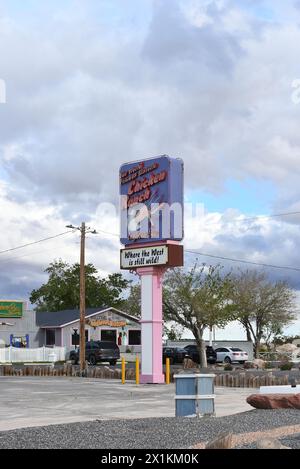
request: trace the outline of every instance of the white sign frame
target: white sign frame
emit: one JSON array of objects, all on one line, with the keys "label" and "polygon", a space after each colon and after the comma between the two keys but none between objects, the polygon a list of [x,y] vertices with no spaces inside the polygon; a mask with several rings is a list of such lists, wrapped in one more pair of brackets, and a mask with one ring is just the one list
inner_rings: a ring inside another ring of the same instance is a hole
[{"label": "white sign frame", "polygon": [[125,249],[121,250],[120,257],[120,261],[121,269],[133,269],[147,267],[160,266],[168,264],[169,256],[169,251],[167,245],[159,245],[155,246],[147,246],[139,248],[135,248]]}]

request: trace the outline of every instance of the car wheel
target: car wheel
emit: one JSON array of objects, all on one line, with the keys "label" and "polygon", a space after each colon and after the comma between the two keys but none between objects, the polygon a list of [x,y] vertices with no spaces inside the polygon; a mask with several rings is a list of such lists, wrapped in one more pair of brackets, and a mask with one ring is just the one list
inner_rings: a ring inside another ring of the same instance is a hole
[{"label": "car wheel", "polygon": [[116,364],[116,360],[113,360],[109,362],[111,366],[117,365]]},{"label": "car wheel", "polygon": [[96,361],[97,363],[95,355],[90,355],[89,360],[88,360],[91,366],[92,364],[92,366],[96,365]]},{"label": "car wheel", "polygon": [[72,365],[76,365],[78,363],[78,359],[75,354],[72,353],[69,358],[70,362],[71,360]]},{"label": "car wheel", "polygon": [[232,363],[231,362],[231,361],[230,357],[225,357],[224,362],[228,364]]}]

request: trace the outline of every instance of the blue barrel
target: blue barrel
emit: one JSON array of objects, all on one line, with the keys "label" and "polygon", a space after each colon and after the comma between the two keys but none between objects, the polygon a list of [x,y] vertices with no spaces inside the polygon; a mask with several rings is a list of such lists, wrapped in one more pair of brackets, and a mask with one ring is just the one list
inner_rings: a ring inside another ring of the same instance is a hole
[{"label": "blue barrel", "polygon": [[207,415],[215,415],[215,406],[214,402],[215,398],[214,391],[214,374],[180,374],[178,375],[174,375],[175,381],[175,413],[176,417],[189,416],[197,416],[199,417]]}]

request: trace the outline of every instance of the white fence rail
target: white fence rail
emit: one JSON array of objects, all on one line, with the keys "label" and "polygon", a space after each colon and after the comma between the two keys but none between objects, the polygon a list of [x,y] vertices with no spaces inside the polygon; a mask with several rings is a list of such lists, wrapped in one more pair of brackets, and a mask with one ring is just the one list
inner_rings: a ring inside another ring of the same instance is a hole
[{"label": "white fence rail", "polygon": [[32,349],[28,348],[21,348],[9,347],[7,348],[0,348],[0,363],[28,362],[49,362],[64,361],[66,358],[66,347],[44,347]]}]

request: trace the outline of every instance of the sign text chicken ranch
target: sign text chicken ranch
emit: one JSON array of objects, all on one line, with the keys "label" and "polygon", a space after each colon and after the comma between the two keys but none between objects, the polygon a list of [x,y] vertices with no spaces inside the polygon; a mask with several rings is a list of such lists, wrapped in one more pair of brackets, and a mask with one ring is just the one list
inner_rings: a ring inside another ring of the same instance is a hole
[{"label": "sign text chicken ranch", "polygon": [[138,267],[154,266],[165,265],[168,263],[168,246],[164,245],[164,246],[159,246],[145,247],[141,248],[137,248],[125,249],[121,250],[121,269],[134,269]]}]

